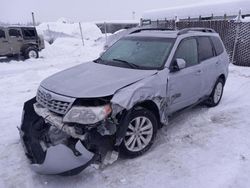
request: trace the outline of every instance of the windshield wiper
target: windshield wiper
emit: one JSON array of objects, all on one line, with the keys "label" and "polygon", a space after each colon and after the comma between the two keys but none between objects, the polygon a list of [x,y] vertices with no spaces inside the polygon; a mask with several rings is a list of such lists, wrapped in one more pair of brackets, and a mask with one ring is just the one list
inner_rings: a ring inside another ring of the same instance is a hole
[{"label": "windshield wiper", "polygon": [[116,59],[116,58],[111,60],[116,61],[118,61],[126,64],[132,68],[142,68],[140,66],[133,63],[127,62],[126,60]]},{"label": "windshield wiper", "polygon": [[101,63],[102,61],[102,59],[100,58],[96,59],[92,61],[96,63]]}]

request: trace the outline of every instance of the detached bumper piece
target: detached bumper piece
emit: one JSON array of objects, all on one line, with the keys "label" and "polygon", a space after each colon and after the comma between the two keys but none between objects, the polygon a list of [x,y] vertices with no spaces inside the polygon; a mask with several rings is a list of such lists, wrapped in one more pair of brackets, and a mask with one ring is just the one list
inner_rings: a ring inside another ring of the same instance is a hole
[{"label": "detached bumper piece", "polygon": [[75,156],[72,151],[66,146],[62,144],[61,144],[48,148],[44,162],[41,164],[31,164],[31,168],[38,173],[43,174],[54,174],[69,175],[73,175],[77,174],[83,170],[91,163],[91,159],[92,159],[94,155],[83,147],[81,143],[78,142],[76,146],[77,152],[78,150],[81,154],[79,156]]},{"label": "detached bumper piece", "polygon": [[53,134],[57,136],[57,139],[61,141],[55,144],[55,143],[48,146],[49,141],[48,134],[47,134],[51,128],[51,125],[47,124],[43,119],[35,113],[33,105],[37,100],[34,98],[24,104],[24,110],[22,122],[21,126],[19,130],[22,143],[24,147],[25,153],[31,164],[31,168],[35,171],[41,174],[50,174],[73,175],[77,174],[80,172],[92,163],[92,161],[96,159],[96,155],[86,149],[80,141],[67,136],[62,131],[58,130]]}]

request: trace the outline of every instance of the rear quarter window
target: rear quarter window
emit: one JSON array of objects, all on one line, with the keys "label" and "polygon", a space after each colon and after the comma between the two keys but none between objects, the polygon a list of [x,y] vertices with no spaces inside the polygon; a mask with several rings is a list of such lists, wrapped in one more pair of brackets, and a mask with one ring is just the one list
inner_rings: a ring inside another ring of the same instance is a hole
[{"label": "rear quarter window", "polygon": [[214,52],[213,47],[209,38],[210,37],[198,37],[198,46],[199,60],[200,62],[208,59],[214,57]]},{"label": "rear quarter window", "polygon": [[6,38],[5,33],[5,31],[0,29],[0,38]]},{"label": "rear quarter window", "polygon": [[22,30],[23,36],[25,39],[34,38],[36,38],[37,34],[36,36],[36,32],[35,29],[29,28],[23,28]]},{"label": "rear quarter window", "polygon": [[211,37],[210,37],[215,49],[216,53],[216,55],[219,55],[223,53],[224,52],[224,48],[222,43],[220,39],[217,37],[213,37],[215,36]]}]

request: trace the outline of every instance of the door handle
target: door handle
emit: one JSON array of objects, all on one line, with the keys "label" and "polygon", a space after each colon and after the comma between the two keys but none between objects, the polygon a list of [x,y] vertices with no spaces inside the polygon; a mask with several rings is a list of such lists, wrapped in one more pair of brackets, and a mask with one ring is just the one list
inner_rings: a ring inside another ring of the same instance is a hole
[{"label": "door handle", "polygon": [[1,42],[8,43],[8,40],[4,40]]},{"label": "door handle", "polygon": [[203,72],[201,70],[197,70],[196,73],[196,75],[199,75]]}]

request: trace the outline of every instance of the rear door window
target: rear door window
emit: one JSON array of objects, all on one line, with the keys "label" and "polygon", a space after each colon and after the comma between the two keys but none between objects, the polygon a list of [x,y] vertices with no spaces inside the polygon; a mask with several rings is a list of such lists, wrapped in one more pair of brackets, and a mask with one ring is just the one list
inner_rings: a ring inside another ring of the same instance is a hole
[{"label": "rear door window", "polygon": [[21,37],[21,34],[20,30],[16,29],[9,29],[9,36],[12,37]]},{"label": "rear door window", "polygon": [[192,38],[188,39],[184,39],[179,45],[175,55],[175,59],[177,58],[184,59],[186,62],[186,66],[188,67],[193,66],[198,64],[198,55],[197,46],[197,42],[195,38]]},{"label": "rear door window", "polygon": [[0,38],[6,38],[5,33],[5,31],[1,29],[0,30]]},{"label": "rear door window", "polygon": [[35,29],[31,28],[23,28],[22,31],[24,39],[28,39],[31,38],[29,39],[36,38],[36,33]]},{"label": "rear door window", "polygon": [[214,52],[213,47],[209,38],[210,37],[198,37],[198,46],[199,60],[200,62],[208,59],[214,57]]},{"label": "rear door window", "polygon": [[216,55],[219,55],[224,52],[224,48],[222,43],[220,39],[217,37],[211,36],[213,37],[210,37],[214,46],[216,53]]}]

